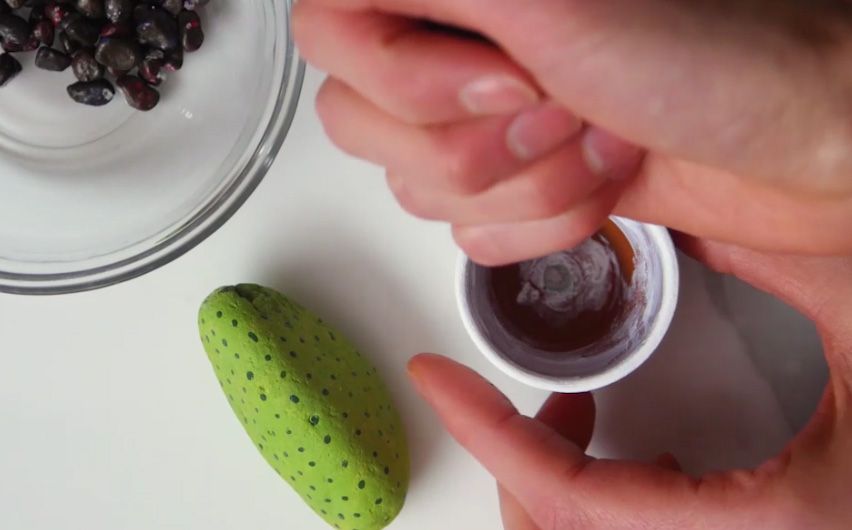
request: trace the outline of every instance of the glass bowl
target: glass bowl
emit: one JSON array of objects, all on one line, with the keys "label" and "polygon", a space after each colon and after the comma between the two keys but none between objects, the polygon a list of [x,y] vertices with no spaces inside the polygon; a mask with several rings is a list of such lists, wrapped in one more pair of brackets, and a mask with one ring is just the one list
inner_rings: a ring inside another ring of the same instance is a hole
[{"label": "glass bowl", "polygon": [[291,0],[212,0],[202,11],[206,40],[201,50],[186,56],[184,66],[160,86],[161,103],[150,112],[134,111],[118,93],[114,101],[103,107],[88,107],[72,102],[65,87],[75,81],[70,69],[58,74],[35,68],[32,54],[17,54],[24,71],[0,90],[0,291],[27,294],[55,294],[93,289],[131,279],[159,267],[186,252],[217,230],[244,202],[264,177],[282,144],[294,116],[304,72],[289,31]]}]

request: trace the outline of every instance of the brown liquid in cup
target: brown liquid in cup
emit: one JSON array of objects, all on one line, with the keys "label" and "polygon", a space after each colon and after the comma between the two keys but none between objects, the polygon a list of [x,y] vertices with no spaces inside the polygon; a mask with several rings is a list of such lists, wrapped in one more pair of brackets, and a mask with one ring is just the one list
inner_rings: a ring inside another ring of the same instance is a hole
[{"label": "brown liquid in cup", "polygon": [[545,257],[507,266],[490,269],[487,278],[490,298],[498,319],[508,332],[524,342],[538,349],[556,353],[570,352],[591,345],[607,336],[625,312],[625,294],[630,285],[634,270],[634,252],[627,238],[611,220],[597,234],[573,249],[558,252]]}]

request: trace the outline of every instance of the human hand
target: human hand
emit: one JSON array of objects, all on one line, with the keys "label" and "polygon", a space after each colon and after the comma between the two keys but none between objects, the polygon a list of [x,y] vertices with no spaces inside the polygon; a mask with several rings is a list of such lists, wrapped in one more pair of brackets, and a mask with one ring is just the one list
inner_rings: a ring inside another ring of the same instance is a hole
[{"label": "human hand", "polygon": [[[331,75],[318,95],[318,111],[330,136],[342,149],[387,168],[389,184],[404,207],[418,216],[452,222],[457,242],[478,262],[494,265],[524,259],[572,246],[595,231],[611,212],[709,238],[765,250],[826,254],[852,251],[848,228],[852,222],[852,56],[852,10],[845,1],[802,2],[769,0],[710,2],[541,0],[533,3],[504,0],[298,0],[292,17],[301,54]],[[472,30],[490,40],[437,30],[423,19]]]},{"label": "human hand", "polygon": [[713,529],[824,530],[852,528],[849,493],[852,482],[852,310],[852,258],[785,257],[761,254],[729,245],[688,240],[681,246],[714,269],[736,276],[783,299],[817,323],[832,376],[820,405],[808,426],[777,456],[753,470],[735,470],[694,478],[682,473],[671,456],[663,456],[656,463],[598,460],[585,455],[594,422],[594,404],[589,394],[551,396],[535,420],[521,416],[500,392],[474,372],[447,359],[432,355],[417,356],[408,367],[415,386],[437,413],[449,433],[488,469],[499,483],[505,530],[644,529],[664,530]]}]

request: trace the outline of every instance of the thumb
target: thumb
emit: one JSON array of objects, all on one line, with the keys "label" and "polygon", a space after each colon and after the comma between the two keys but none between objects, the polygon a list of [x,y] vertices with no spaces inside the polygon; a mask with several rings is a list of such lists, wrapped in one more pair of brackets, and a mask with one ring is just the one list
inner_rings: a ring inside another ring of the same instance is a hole
[{"label": "thumb", "polygon": [[476,458],[519,503],[539,529],[556,530],[575,528],[654,528],[660,530],[694,528],[698,520],[704,528],[746,528],[758,524],[773,528],[784,528],[785,512],[776,506],[770,509],[768,489],[762,488],[761,479],[745,480],[742,474],[702,480],[695,480],[683,474],[652,465],[591,459],[574,443],[539,421],[519,415],[505,396],[473,371],[443,357],[422,354],[411,361],[409,371],[416,388],[437,413],[448,432]]},{"label": "thumb", "polygon": [[[580,448],[585,450],[590,442],[592,437],[595,419],[595,406],[593,397],[591,393],[573,394],[562,394],[554,393],[544,402],[535,419],[551,428],[565,438],[573,442]],[[503,486],[498,484],[498,491],[504,530],[539,530],[524,508]]]}]

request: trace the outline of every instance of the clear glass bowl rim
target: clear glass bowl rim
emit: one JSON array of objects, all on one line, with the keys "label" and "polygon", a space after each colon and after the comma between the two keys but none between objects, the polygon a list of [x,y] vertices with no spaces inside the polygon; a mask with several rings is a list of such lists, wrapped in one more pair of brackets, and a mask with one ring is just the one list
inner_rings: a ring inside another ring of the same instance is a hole
[{"label": "clear glass bowl rim", "polygon": [[[136,278],[166,265],[194,248],[224,225],[248,199],[263,180],[277,156],[291,127],[299,101],[305,73],[305,63],[297,54],[292,34],[288,31],[284,66],[276,104],[265,129],[252,155],[225,189],[210,198],[189,220],[176,227],[171,227],[168,236],[131,256],[95,267],[58,273],[44,274],[11,273],[0,270],[0,293],[32,295],[56,295],[100,289]],[[293,0],[285,0],[288,22]]]}]

